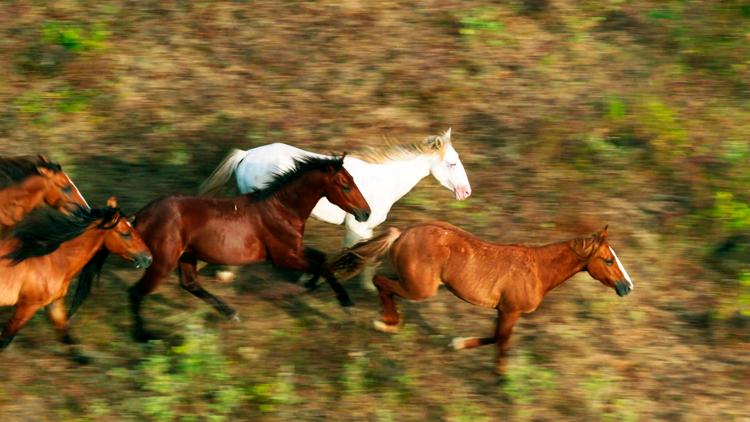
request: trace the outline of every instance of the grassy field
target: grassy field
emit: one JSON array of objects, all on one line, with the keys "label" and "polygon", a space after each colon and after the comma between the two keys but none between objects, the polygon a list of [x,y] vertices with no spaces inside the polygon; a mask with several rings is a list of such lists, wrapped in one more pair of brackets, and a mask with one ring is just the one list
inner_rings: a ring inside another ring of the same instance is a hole
[{"label": "grassy field", "polygon": [[[92,362],[84,367],[72,363],[41,312],[0,356],[0,419],[5,420],[395,420],[668,421],[750,420],[750,98],[750,6],[746,1],[636,0],[392,1],[55,1],[10,1],[0,4],[0,155],[43,153],[62,163],[92,205],[100,206],[113,193],[127,212],[134,212],[158,195],[193,192],[229,150],[280,141],[320,151],[353,151],[383,142],[384,134],[411,142],[450,128],[475,193],[462,203],[428,177],[393,208],[389,223],[398,226],[434,219],[446,220],[495,242],[540,244],[588,234],[609,223],[611,242],[636,283],[634,292],[623,299],[583,273],[551,293],[536,312],[519,320],[512,343],[508,382],[500,386],[493,374],[493,347],[456,352],[447,347],[453,337],[490,334],[495,312],[470,306],[445,291],[423,303],[401,302],[407,325],[392,337],[370,328],[380,309],[376,296],[348,282],[357,310],[345,314],[326,287],[308,295],[266,264],[243,268],[232,285],[214,282],[210,268],[202,273],[205,286],[237,308],[243,321],[232,324],[178,287],[174,277],[144,302],[146,320],[164,339],[141,345],[130,340],[126,290],[141,274],[112,256],[91,296],[73,320],[73,329]],[[332,254],[339,248],[344,229],[310,220],[307,243]]]}]

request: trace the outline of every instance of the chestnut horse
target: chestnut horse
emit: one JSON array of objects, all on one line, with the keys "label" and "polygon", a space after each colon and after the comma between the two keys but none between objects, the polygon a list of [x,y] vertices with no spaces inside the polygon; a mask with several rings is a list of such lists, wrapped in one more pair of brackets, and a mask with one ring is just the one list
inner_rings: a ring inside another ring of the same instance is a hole
[{"label": "chestnut horse", "polygon": [[181,196],[169,196],[157,199],[138,212],[134,224],[154,255],[154,262],[129,292],[134,318],[134,337],[142,341],[151,338],[144,329],[140,311],[143,298],[154,290],[165,277],[179,266],[181,287],[210,304],[229,319],[238,319],[236,311],[198,284],[196,266],[197,260],[215,264],[240,265],[269,260],[276,266],[312,273],[315,277],[308,285],[313,288],[319,275],[323,275],[336,294],[342,306],[352,306],[347,293],[331,274],[321,272],[325,259],[325,253],[302,246],[305,224],[314,206],[324,197],[361,221],[368,220],[370,208],[349,173],[343,169],[343,157],[325,158],[310,157],[295,161],[293,168],[277,175],[264,189],[232,198],[208,198]]},{"label": "chestnut horse", "polygon": [[470,233],[445,222],[431,222],[412,226],[402,231],[392,228],[372,240],[360,243],[342,252],[327,265],[328,270],[343,279],[355,275],[365,264],[377,261],[380,256],[388,253],[398,275],[398,281],[377,275],[372,280],[378,290],[383,309],[383,321],[374,321],[375,327],[382,331],[393,332],[398,330],[399,318],[393,295],[417,301],[434,296],[442,283],[460,299],[475,305],[497,309],[498,317],[495,335],[484,338],[456,338],[452,344],[455,349],[465,349],[493,343],[498,347],[497,368],[500,375],[504,372],[508,343],[513,327],[521,314],[533,312],[540,304],[547,293],[579,272],[585,271],[621,296],[627,295],[633,289],[633,283],[608,241],[607,227],[591,236],[537,247],[514,245],[498,245],[483,241]]},{"label": "chestnut horse", "polygon": [[79,207],[90,208],[71,179],[63,171],[59,164],[48,161],[45,156],[40,155],[34,158],[24,157],[0,157],[0,235],[19,222],[32,210],[43,203],[62,211],[67,212],[72,211]]},{"label": "chestnut horse", "polygon": [[78,290],[73,304],[71,313],[78,307],[90,289],[91,282],[101,266],[99,250],[104,249],[135,262],[137,266],[148,265],[151,260],[149,250],[121,213],[114,198],[109,199],[107,208],[88,210],[80,207],[67,216],[52,210],[45,213],[33,213],[16,226],[10,238],[0,242],[0,272],[3,276],[0,280],[0,306],[15,306],[15,312],[4,328],[0,337],[0,349],[7,347],[17,333],[41,307],[50,305],[49,317],[65,343],[73,344],[68,328],[68,317],[64,307],[64,298],[73,277],[81,270]]}]

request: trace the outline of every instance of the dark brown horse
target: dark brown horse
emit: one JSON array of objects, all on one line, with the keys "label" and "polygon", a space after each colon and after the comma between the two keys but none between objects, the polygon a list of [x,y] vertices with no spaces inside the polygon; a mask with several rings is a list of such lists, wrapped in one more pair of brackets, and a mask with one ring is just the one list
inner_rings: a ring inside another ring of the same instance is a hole
[{"label": "dark brown horse", "polygon": [[107,250],[135,263],[139,266],[150,264],[151,256],[146,246],[121,213],[114,198],[109,199],[107,208],[89,210],[79,207],[68,216],[52,210],[45,213],[33,213],[16,226],[11,237],[0,242],[0,306],[15,306],[15,312],[4,328],[0,337],[0,349],[7,347],[18,332],[40,308],[50,305],[49,317],[65,343],[73,343],[68,328],[68,318],[64,305],[64,298],[73,277],[81,271],[78,290],[71,308],[71,314],[78,307],[90,290],[91,283],[101,266],[103,260],[100,250]]},{"label": "dark brown horse", "polygon": [[498,317],[495,335],[484,338],[456,338],[452,344],[455,349],[464,349],[494,343],[498,346],[497,368],[499,373],[504,373],[506,352],[513,327],[521,314],[533,312],[548,292],[581,271],[587,271],[592,277],[613,288],[620,297],[626,295],[633,289],[633,283],[613,250],[609,245],[607,228],[591,236],[537,247],[514,245],[497,245],[482,240],[468,232],[444,222],[432,222],[411,226],[402,232],[394,228],[369,241],[360,243],[338,255],[326,268],[342,279],[355,275],[365,264],[373,262],[388,252],[398,275],[398,281],[377,275],[373,279],[383,306],[383,319],[374,322],[376,329],[388,332],[398,331],[399,317],[393,296],[418,301],[434,296],[442,283],[453,293],[470,304],[497,309]]},{"label": "dark brown horse", "polygon": [[277,175],[264,189],[232,198],[207,198],[180,196],[168,196],[155,200],[136,214],[135,225],[154,255],[154,261],[137,284],[130,289],[130,299],[135,320],[134,333],[136,339],[143,340],[150,338],[144,329],[140,311],[143,298],[155,289],[164,278],[179,266],[181,287],[212,305],[227,318],[236,319],[236,311],[207,291],[198,283],[196,265],[198,260],[216,264],[240,265],[269,260],[276,266],[311,273],[316,276],[309,285],[313,289],[318,276],[323,275],[336,293],[342,306],[350,306],[351,302],[345,290],[330,274],[321,272],[326,257],[322,252],[302,247],[305,224],[313,208],[323,196],[361,221],[366,221],[371,211],[350,175],[343,167],[343,157],[337,158],[307,158],[295,162],[293,169]]},{"label": "dark brown horse", "polygon": [[87,203],[71,180],[63,171],[59,164],[48,161],[45,157],[41,155],[35,158],[25,157],[0,157],[0,235],[9,228],[21,221],[31,210],[44,203],[61,211],[68,212],[80,207],[89,208]]}]

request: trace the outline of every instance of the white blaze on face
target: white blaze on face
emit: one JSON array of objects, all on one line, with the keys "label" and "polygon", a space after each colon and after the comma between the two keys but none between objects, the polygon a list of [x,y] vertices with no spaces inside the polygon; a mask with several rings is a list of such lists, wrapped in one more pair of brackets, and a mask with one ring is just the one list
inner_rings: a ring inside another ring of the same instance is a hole
[{"label": "white blaze on face", "polygon": [[614,257],[617,264],[624,277],[628,283],[630,287],[631,291],[634,287],[633,283],[628,273],[625,269],[612,247],[610,245],[609,249]]}]

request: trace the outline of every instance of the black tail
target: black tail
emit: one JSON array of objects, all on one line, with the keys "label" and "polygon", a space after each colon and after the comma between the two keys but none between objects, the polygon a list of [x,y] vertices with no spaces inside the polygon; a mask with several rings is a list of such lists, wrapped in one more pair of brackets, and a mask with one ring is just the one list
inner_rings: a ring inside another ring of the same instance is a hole
[{"label": "black tail", "polygon": [[390,227],[387,231],[369,240],[361,242],[351,247],[344,250],[332,258],[326,265],[326,269],[333,274],[338,280],[345,280],[354,276],[361,272],[364,267],[368,264],[379,261],[380,257],[389,251],[393,243],[398,239],[401,234],[400,230],[394,227]]},{"label": "black tail", "polygon": [[103,248],[91,259],[81,271],[79,275],[78,284],[71,303],[68,314],[68,317],[72,317],[80,306],[88,296],[92,287],[93,281],[99,277],[104,262],[109,254],[108,250]]}]

